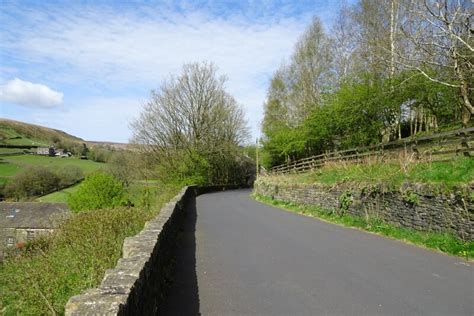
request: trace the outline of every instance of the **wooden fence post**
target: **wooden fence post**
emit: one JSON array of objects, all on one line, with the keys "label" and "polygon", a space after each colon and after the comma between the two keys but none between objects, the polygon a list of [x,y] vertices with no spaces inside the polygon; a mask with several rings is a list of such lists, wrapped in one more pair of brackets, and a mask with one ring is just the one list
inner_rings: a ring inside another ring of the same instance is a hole
[{"label": "wooden fence post", "polygon": [[420,154],[418,149],[417,148],[417,142],[416,140],[412,143],[411,148],[411,149],[414,155],[415,160],[419,160],[420,158]]},{"label": "wooden fence post", "polygon": [[462,138],[461,145],[461,146],[463,149],[462,151],[464,156],[466,157],[470,157],[471,156],[469,150],[468,152],[469,147],[467,133],[463,132],[460,134]]}]

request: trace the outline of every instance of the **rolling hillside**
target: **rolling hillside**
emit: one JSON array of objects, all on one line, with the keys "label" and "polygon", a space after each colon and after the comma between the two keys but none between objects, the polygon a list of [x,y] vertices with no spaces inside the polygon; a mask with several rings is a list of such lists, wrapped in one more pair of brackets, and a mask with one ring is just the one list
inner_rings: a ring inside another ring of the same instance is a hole
[{"label": "rolling hillside", "polygon": [[36,146],[48,146],[52,144],[77,143],[82,143],[85,141],[80,138],[73,136],[62,131],[40,126],[7,119],[0,119],[0,145]]}]

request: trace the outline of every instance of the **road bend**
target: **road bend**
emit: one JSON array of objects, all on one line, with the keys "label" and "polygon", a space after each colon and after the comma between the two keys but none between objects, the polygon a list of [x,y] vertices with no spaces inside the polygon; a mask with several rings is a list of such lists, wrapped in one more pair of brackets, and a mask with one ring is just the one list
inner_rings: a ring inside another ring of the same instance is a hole
[{"label": "road bend", "polygon": [[474,315],[474,273],[473,264],[456,258],[365,232],[327,223],[311,218],[289,212],[257,202],[249,196],[250,190],[236,190],[200,195],[189,209],[177,252],[174,279],[166,300],[159,313],[165,315]]}]

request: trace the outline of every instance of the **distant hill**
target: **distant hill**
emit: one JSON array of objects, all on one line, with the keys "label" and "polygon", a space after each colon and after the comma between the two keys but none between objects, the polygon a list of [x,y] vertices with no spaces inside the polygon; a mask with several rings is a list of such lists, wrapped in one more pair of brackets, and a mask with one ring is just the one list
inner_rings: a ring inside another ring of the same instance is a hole
[{"label": "distant hill", "polygon": [[122,150],[126,149],[130,149],[130,145],[126,143],[109,142],[105,141],[87,141],[87,143],[93,147],[94,146],[108,147],[116,149],[122,149]]},{"label": "distant hill", "polygon": [[55,144],[60,146],[64,144],[81,144],[85,142],[83,139],[73,136],[62,131],[41,126],[26,123],[7,119],[0,119],[0,144],[4,145],[35,146],[48,146],[52,144]]}]

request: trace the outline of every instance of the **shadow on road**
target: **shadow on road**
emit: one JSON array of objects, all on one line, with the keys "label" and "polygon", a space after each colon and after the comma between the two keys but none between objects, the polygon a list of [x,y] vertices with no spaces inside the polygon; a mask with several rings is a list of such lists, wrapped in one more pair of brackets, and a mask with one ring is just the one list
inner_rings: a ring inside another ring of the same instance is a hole
[{"label": "shadow on road", "polygon": [[190,199],[185,215],[184,222],[182,230],[179,234],[175,255],[175,264],[171,273],[172,283],[165,294],[164,303],[158,311],[156,315],[200,315],[199,310],[199,298],[196,269],[196,240],[195,235],[197,215],[195,199]]}]

